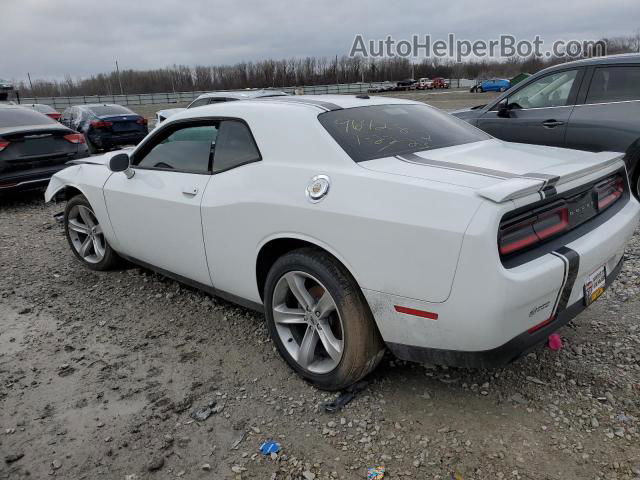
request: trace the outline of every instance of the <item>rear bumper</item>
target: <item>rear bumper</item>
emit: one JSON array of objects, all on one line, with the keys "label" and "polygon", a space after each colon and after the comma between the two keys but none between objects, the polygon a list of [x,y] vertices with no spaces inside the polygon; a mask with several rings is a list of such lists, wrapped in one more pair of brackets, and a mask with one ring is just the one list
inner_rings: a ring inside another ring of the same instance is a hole
[{"label": "rear bumper", "polygon": [[[557,315],[555,319],[546,326],[532,333],[525,332],[500,346],[489,350],[479,351],[460,351],[420,347],[389,342],[387,346],[394,355],[403,360],[424,363],[442,364],[451,366],[471,368],[494,368],[506,365],[523,356],[548,339],[550,335],[565,325],[587,308],[583,300],[576,302]],[[621,259],[611,273],[607,276],[606,287],[610,286],[620,273],[624,259]]]},{"label": "rear bumper", "polygon": [[[604,266],[608,285],[618,276],[626,244],[637,228],[640,217],[640,206],[635,199],[627,197],[626,201],[614,215],[577,238],[568,238],[565,244],[551,252],[511,268],[504,268],[497,253],[495,212],[489,203],[480,208],[466,232],[450,295],[444,302],[437,303],[362,289],[384,340],[392,351],[402,359],[466,366],[497,366],[513,361],[584,310],[584,286],[592,274]],[[428,313],[421,317],[404,309]]]},{"label": "rear bumper", "polygon": [[93,144],[100,148],[108,148],[116,146],[130,145],[137,144],[148,134],[143,132],[134,132],[136,133],[112,134],[90,134],[89,138]]},{"label": "rear bumper", "polygon": [[[26,190],[40,187],[46,185],[54,174],[69,166],[63,163],[58,165],[13,172],[6,174],[0,174],[0,193]],[[90,155],[85,151],[68,157],[67,161],[85,158]]]}]

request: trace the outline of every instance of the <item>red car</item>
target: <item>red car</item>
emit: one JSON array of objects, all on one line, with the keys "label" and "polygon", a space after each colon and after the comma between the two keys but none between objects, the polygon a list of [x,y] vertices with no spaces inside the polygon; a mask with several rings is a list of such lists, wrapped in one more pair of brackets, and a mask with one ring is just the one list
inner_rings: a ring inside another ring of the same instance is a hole
[{"label": "red car", "polygon": [[441,88],[448,89],[450,86],[450,81],[441,77],[437,77],[433,79],[433,88]]}]

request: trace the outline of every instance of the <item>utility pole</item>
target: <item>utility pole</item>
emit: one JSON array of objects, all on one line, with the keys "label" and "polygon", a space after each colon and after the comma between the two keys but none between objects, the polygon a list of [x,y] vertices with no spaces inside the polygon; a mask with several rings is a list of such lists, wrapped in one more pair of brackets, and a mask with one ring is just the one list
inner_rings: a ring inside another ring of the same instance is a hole
[{"label": "utility pole", "polygon": [[28,79],[30,86],[32,96],[33,94],[33,87],[31,79],[30,74],[31,73],[27,72]]},{"label": "utility pole", "polygon": [[118,81],[119,82],[120,90],[121,95],[124,95],[119,69],[118,62],[119,61],[115,60],[116,69],[117,73]]}]

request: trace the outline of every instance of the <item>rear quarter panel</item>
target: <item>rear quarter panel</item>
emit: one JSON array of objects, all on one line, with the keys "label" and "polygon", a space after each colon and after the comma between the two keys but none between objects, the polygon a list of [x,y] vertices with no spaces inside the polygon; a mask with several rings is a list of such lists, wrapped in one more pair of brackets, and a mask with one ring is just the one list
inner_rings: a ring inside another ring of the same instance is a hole
[{"label": "rear quarter panel", "polygon": [[[290,114],[281,116],[282,122],[277,129],[248,115],[244,117],[251,128],[263,155],[263,160],[215,175],[203,195],[202,214],[206,252],[214,287],[253,301],[261,302],[256,281],[256,260],[261,246],[275,238],[299,238],[325,248],[346,266],[362,288],[436,302],[445,302],[451,289],[465,229],[482,201],[472,190],[447,184],[371,171],[361,167],[350,159],[319,124],[305,132],[301,126],[309,122]],[[329,194],[319,203],[313,204],[306,199],[305,190],[312,177],[319,174],[329,175],[331,183]]]},{"label": "rear quarter panel", "polygon": [[[255,163],[216,175],[208,186],[203,202],[203,225],[208,262],[215,287],[253,301],[261,301],[256,284],[256,260],[260,248],[274,238],[294,238],[306,240],[327,250],[339,259],[351,272],[362,288],[436,302],[446,301],[451,288],[464,232],[481,200],[469,197],[460,198],[455,192],[436,191],[425,188],[424,181],[373,173],[368,172],[320,171]],[[316,173],[328,174],[331,179],[331,191],[323,201],[314,205],[305,198],[305,187]]]}]

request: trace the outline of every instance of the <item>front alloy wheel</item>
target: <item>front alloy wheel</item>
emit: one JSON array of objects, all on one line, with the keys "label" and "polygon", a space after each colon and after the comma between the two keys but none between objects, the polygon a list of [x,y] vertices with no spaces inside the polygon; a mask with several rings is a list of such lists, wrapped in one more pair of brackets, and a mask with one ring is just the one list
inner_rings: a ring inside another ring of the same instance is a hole
[{"label": "front alloy wheel", "polygon": [[96,270],[108,270],[117,264],[118,258],[116,253],[110,246],[104,235],[103,229],[88,200],[82,195],[77,195],[68,202],[65,209],[64,218],[65,233],[69,244],[75,256],[91,269]]},{"label": "front alloy wheel", "polygon": [[83,205],[74,205],[69,212],[67,223],[67,227],[72,246],[81,258],[88,263],[98,263],[105,258],[106,244],[102,229],[95,215],[91,209]]}]

